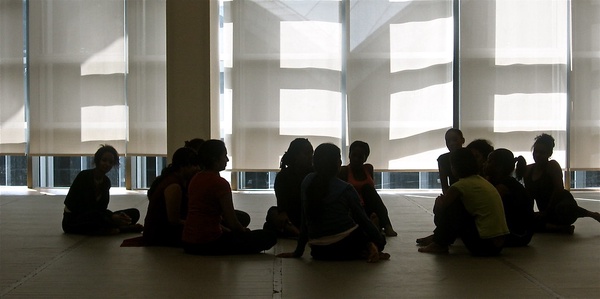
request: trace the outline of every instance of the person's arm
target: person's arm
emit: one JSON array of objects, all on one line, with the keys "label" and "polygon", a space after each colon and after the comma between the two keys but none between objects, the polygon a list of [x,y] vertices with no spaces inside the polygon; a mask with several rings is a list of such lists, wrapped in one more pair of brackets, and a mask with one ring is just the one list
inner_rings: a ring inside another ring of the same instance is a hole
[{"label": "person's arm", "polygon": [[183,223],[180,217],[181,213],[181,206],[182,198],[183,194],[181,186],[175,183],[166,187],[164,191],[164,197],[167,215],[168,222],[172,225],[178,225]]},{"label": "person's arm", "polygon": [[461,193],[458,188],[451,186],[450,186],[445,194],[440,195],[436,198],[433,210],[434,214],[447,207],[460,198],[461,194]]},{"label": "person's arm", "polygon": [[447,171],[445,168],[442,161],[441,157],[439,158],[438,159],[438,169],[442,192],[444,195],[449,188],[448,177],[448,175]]},{"label": "person's arm", "polygon": [[386,243],[385,239],[378,228],[377,228],[366,214],[364,208],[361,206],[359,196],[355,189],[353,187],[349,187],[342,196],[344,196],[349,207],[353,219],[359,226],[367,235],[371,242],[375,243],[381,249]]},{"label": "person's arm", "polygon": [[554,159],[548,162],[546,171],[548,172],[551,178],[553,188],[551,197],[548,205],[548,209],[553,208],[560,199],[562,193],[564,189],[563,181],[562,170],[559,164]]},{"label": "person's arm", "polygon": [[232,193],[228,192],[219,197],[219,203],[223,212],[223,216],[228,228],[235,232],[243,232],[249,230],[241,225],[237,219],[234,208],[233,204]]}]

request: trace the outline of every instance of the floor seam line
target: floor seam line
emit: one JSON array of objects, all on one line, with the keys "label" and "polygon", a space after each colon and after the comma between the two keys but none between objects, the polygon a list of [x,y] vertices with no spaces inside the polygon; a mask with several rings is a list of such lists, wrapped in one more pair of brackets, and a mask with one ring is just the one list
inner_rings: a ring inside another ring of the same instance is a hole
[{"label": "floor seam line", "polygon": [[549,294],[555,298],[565,298],[551,289],[551,288],[547,286],[528,273],[523,269],[515,265],[504,258],[500,257],[499,260],[503,262],[506,265],[513,270],[517,272],[526,279],[542,289]]},{"label": "floor seam line", "polygon": [[74,244],[62,251],[56,256],[50,260],[44,263],[28,274],[16,282],[12,284],[0,293],[0,298],[15,290],[22,285],[40,273],[48,267],[53,264],[57,261],[76,248],[80,246],[83,242],[87,240],[87,237],[78,241]]},{"label": "floor seam line", "polygon": [[[276,257],[275,256],[273,263],[273,289],[272,298],[275,299],[281,299],[282,297],[282,281],[283,277],[282,268],[282,258]],[[274,251],[274,255],[277,255],[277,249],[275,246]]]}]

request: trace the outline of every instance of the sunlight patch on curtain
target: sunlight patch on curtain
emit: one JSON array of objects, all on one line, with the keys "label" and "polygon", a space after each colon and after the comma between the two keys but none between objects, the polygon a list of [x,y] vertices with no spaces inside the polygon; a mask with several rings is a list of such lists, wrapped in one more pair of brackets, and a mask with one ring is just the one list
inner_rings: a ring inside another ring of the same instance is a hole
[{"label": "sunlight patch on curtain", "polygon": [[507,95],[494,95],[494,132],[504,133],[508,132],[531,131],[566,131],[567,101],[566,93],[542,93],[530,94],[518,93]]},{"label": "sunlight patch on curtain", "polygon": [[342,117],[341,96],[339,92],[323,90],[296,90],[282,89],[280,92],[280,135],[303,136],[324,136],[328,137],[341,138],[342,128]]},{"label": "sunlight patch on curtain", "polygon": [[448,83],[430,86],[422,89],[411,91],[406,91],[395,93],[390,96],[390,120],[389,139],[391,140],[404,138],[427,132],[452,126],[452,114],[447,112],[452,111],[452,82]]},{"label": "sunlight patch on curtain", "polygon": [[567,47],[568,43],[567,36],[567,0],[504,0],[496,2],[496,25],[495,29],[496,45],[496,65],[503,65],[524,64],[528,65],[551,64],[567,64]]},{"label": "sunlight patch on curtain", "polygon": [[124,51],[125,45],[125,41],[123,37],[120,37],[112,43],[92,56],[82,63],[81,68],[81,76],[92,75],[122,74],[127,73],[126,59]]},{"label": "sunlight patch on curtain", "polygon": [[453,17],[442,18],[424,22],[411,22],[399,24],[390,24],[390,70],[392,73],[409,70],[421,69],[435,65],[451,63],[453,58]]},{"label": "sunlight patch on curtain", "polygon": [[286,21],[280,23],[280,66],[283,68],[317,68],[341,71],[341,24],[337,23],[314,21]]}]

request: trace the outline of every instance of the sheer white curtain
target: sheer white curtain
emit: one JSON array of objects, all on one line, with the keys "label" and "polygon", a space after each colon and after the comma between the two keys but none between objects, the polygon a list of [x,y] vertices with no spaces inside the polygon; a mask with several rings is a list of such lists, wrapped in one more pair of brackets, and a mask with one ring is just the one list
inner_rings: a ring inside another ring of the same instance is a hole
[{"label": "sheer white curtain", "polygon": [[445,151],[444,134],[446,129],[452,126],[452,83],[453,28],[452,1],[350,1],[349,36],[349,48],[347,76],[348,104],[348,144],[358,139],[369,143],[371,148],[369,160],[378,170],[437,170],[437,157]]},{"label": "sheer white curtain", "polygon": [[225,137],[231,158],[231,167],[235,170],[265,170],[278,168],[280,157],[294,138],[305,137],[315,146],[323,142],[341,143],[342,129],[341,56],[341,44],[340,1],[224,1],[223,47],[224,86],[222,103],[223,107],[231,107],[232,115],[224,115],[225,121],[222,125],[222,133]]},{"label": "sheer white curtain", "polygon": [[118,0],[95,1],[91,0],[56,0],[52,1],[30,1],[29,31],[30,35],[30,94],[31,128],[30,150],[32,155],[85,155],[93,153],[100,144],[107,143],[116,147],[119,152],[142,155],[155,155],[166,154],[165,77],[165,1],[128,1]]},{"label": "sheer white curtain", "polygon": [[570,91],[573,110],[570,119],[570,167],[574,169],[600,169],[600,2],[595,0],[577,0],[572,2],[572,56],[573,56]]},{"label": "sheer white curtain", "polygon": [[25,154],[26,136],[25,110],[23,56],[23,5],[21,0],[0,0],[0,42],[0,76],[0,153],[16,155],[21,155]]},{"label": "sheer white curtain", "polygon": [[[277,169],[280,157],[295,137],[307,137],[315,146],[323,142],[332,142],[340,146],[358,139],[368,142],[373,149],[369,161],[379,169],[437,169],[435,159],[444,149],[443,133],[452,123],[452,1],[404,1],[396,2],[385,0],[355,1],[265,1],[224,1],[224,18],[221,56],[224,69],[224,84],[222,106],[226,112],[231,107],[232,114],[223,114],[222,133],[226,138],[232,158],[233,170]],[[431,106],[438,108],[432,112]]]},{"label": "sheer white curtain", "polygon": [[514,0],[492,1],[466,0],[461,2],[460,65],[461,80],[460,115],[461,126],[467,143],[475,139],[482,138],[492,141],[496,148],[507,148],[518,154],[524,155],[529,162],[533,162],[530,150],[536,136],[543,132],[551,134],[557,141],[553,157],[565,168],[566,131],[567,127],[567,98],[568,0]]}]

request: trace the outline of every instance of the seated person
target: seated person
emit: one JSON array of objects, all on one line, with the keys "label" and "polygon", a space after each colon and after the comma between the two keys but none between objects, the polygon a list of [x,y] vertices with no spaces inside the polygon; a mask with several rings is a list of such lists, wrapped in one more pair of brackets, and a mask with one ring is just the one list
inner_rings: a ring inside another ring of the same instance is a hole
[{"label": "seated person", "polygon": [[502,199],[507,223],[510,232],[505,241],[505,247],[527,246],[530,241],[534,232],[534,212],[533,208],[534,204],[533,200],[528,195],[525,187],[512,176],[515,166],[516,160],[512,152],[507,149],[502,148],[493,151],[488,157],[485,167],[485,172],[488,179],[497,189]]},{"label": "seated person", "polygon": [[448,190],[449,186],[459,180],[452,173],[450,165],[450,154],[457,149],[462,148],[464,144],[465,140],[462,131],[455,128],[451,128],[446,131],[445,136],[445,143],[447,148],[450,152],[440,155],[437,160],[438,162],[438,168],[441,186],[443,195]]},{"label": "seated person", "polygon": [[555,232],[560,233],[573,234],[574,230],[574,223],[578,218],[589,217],[594,219],[600,223],[600,213],[587,210],[579,206],[570,192],[564,189],[562,170],[558,162],[550,159],[553,153],[553,149],[555,145],[555,141],[553,137],[547,134],[541,134],[535,138],[533,146],[533,153],[534,163],[528,165],[524,158],[519,155],[516,172],[517,179],[523,179],[525,187],[529,194],[535,201],[539,211],[535,213],[536,227],[536,231],[541,232]]},{"label": "seated person", "polygon": [[140,213],[138,209],[132,208],[113,212],[107,209],[109,202],[109,190],[111,186],[111,181],[106,175],[112,168],[119,165],[119,159],[118,154],[115,148],[109,145],[102,145],[96,152],[94,156],[94,162],[95,168],[81,171],[77,176],[70,187],[64,202],[65,206],[63,215],[62,228],[65,233],[98,235],[96,234],[116,234],[120,232],[142,232],[143,226],[137,223],[140,217]]},{"label": "seated person", "polygon": [[355,189],[349,184],[337,178],[341,163],[340,149],[332,144],[326,143],[318,146],[315,151],[314,158],[314,167],[316,172],[308,175],[302,184],[302,221],[300,233],[295,252],[278,254],[279,258],[302,257],[306,244],[310,245],[312,258],[319,260],[344,260],[365,259],[369,262],[376,262],[382,259],[389,259],[389,254],[382,252],[386,243],[385,238],[369,219],[360,204],[359,197]]},{"label": "seated person", "polygon": [[355,141],[350,145],[349,152],[349,156],[350,160],[349,165],[341,167],[339,178],[349,183],[355,188],[358,193],[366,213],[374,222],[379,228],[383,230],[386,236],[397,236],[397,232],[393,228],[388,214],[388,210],[376,190],[373,178],[373,164],[365,163],[370,153],[370,147],[366,142],[360,141]]},{"label": "seated person", "polygon": [[[227,180],[221,177],[219,172],[225,169],[228,161],[226,145],[220,140],[208,140],[200,147],[199,154],[204,170],[196,174],[192,179],[188,188],[188,214],[184,226],[182,236],[185,253],[200,255],[223,255],[259,253],[272,247],[276,244],[277,240],[274,232],[263,230],[256,230],[252,231],[242,225],[237,218],[233,204],[233,197],[230,185]],[[222,225],[223,218],[226,226]]]},{"label": "seated person", "polygon": [[487,159],[489,154],[494,150],[494,148],[490,141],[483,139],[477,139],[467,144],[466,148],[471,150],[477,161],[479,171],[478,174],[484,177],[484,165]]},{"label": "seated person", "polygon": [[163,169],[160,176],[156,178],[148,192],[149,203],[144,225],[143,239],[144,245],[153,246],[181,246],[181,240],[184,220],[187,215],[187,185],[192,176],[198,171],[200,162],[198,156],[194,150],[186,147],[182,147],[175,151],[172,158],[172,162],[167,167]]},{"label": "seated person", "polygon": [[275,179],[274,188],[277,202],[277,206],[273,206],[267,211],[266,222],[262,228],[275,231],[279,237],[297,237],[299,233],[301,209],[300,199],[301,189],[301,184],[306,175],[312,171],[312,164],[313,148],[310,142],[305,138],[297,138],[290,143],[287,150],[281,158],[280,170]]},{"label": "seated person", "polygon": [[432,236],[417,240],[418,244],[425,247],[419,248],[419,252],[430,253],[447,253],[451,244],[459,237],[473,256],[492,256],[500,253],[504,245],[505,236],[510,233],[506,221],[501,198],[495,187],[478,174],[477,162],[471,151],[465,148],[454,151],[451,155],[451,169],[460,180],[451,186],[446,193],[437,197],[434,206],[434,222],[436,227]]}]

